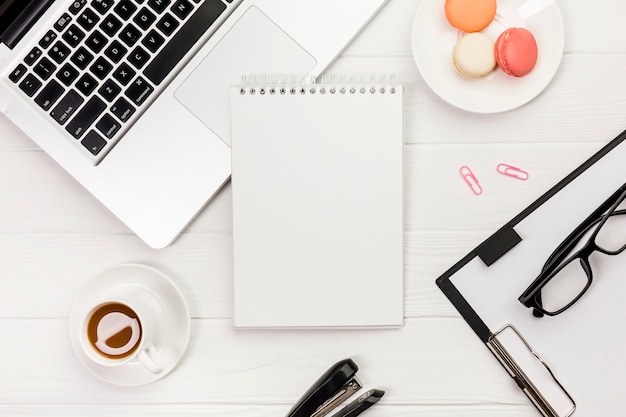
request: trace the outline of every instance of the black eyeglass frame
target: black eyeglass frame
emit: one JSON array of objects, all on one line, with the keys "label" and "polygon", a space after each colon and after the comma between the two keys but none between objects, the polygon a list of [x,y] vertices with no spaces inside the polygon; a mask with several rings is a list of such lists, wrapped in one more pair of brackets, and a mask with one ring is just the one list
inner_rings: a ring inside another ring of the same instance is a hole
[{"label": "black eyeglass frame", "polygon": [[[550,256],[538,276],[522,294],[518,299],[524,306],[533,309],[533,315],[540,318],[544,315],[555,316],[568,309],[580,299],[592,284],[593,275],[588,256],[597,251],[608,255],[618,255],[626,249],[626,244],[614,251],[607,250],[597,245],[596,237],[609,218],[616,215],[626,214],[626,209],[616,210],[619,205],[626,199],[626,184],[624,184],[604,202],[563,241]],[[542,304],[541,291],[559,272],[576,259],[580,260],[581,266],[587,277],[587,283],[575,298],[561,308],[555,311],[546,310]],[[595,229],[583,247],[570,255],[571,250],[577,245],[584,235],[594,227]]]}]

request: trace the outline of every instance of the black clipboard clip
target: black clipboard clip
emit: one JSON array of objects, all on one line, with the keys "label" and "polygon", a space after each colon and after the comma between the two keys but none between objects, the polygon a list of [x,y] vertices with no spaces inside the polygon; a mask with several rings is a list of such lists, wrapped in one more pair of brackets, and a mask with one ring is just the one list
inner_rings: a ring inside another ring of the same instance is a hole
[{"label": "black clipboard clip", "polygon": [[[358,367],[352,359],[345,359],[336,363],[323,374],[295,404],[286,417],[324,417],[363,387],[356,377]],[[332,417],[355,417],[373,405],[385,394],[384,390],[372,389],[364,393],[335,413]]]}]

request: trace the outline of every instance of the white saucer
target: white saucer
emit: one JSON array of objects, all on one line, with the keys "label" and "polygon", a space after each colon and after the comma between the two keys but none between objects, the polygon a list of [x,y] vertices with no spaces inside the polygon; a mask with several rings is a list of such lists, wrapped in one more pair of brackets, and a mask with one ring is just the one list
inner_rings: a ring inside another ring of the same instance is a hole
[{"label": "white saucer", "polygon": [[[137,386],[153,382],[163,377],[173,370],[183,356],[189,341],[190,329],[190,317],[188,309],[180,292],[171,280],[159,271],[150,267],[138,264],[125,264],[109,268],[93,277],[79,292],[72,306],[69,316],[69,326],[71,342],[76,353],[81,361],[93,374],[110,383],[122,386]],[[134,286],[147,288],[158,298],[163,307],[162,322],[158,337],[155,343],[158,353],[158,357],[163,361],[165,368],[160,374],[153,374],[137,361],[132,361],[125,365],[114,367],[107,367],[96,363],[89,359],[82,349],[78,337],[82,318],[96,304],[107,296],[114,295],[118,292],[127,290]]]},{"label": "white saucer", "polygon": [[463,33],[450,25],[445,15],[444,0],[422,0],[415,15],[412,30],[412,48],[415,61],[422,76],[431,89],[444,100],[457,107],[471,112],[482,113],[494,113],[506,111],[516,108],[532,100],[549,84],[556,72],[560,63],[564,46],[564,29],[560,12],[554,0],[498,0],[496,18],[483,32],[494,41],[507,27],[523,27],[532,32],[536,39],[538,47],[538,61],[532,72],[521,78],[508,76],[498,68],[491,74],[483,79],[475,80],[464,79],[456,71],[452,62],[452,50]]}]

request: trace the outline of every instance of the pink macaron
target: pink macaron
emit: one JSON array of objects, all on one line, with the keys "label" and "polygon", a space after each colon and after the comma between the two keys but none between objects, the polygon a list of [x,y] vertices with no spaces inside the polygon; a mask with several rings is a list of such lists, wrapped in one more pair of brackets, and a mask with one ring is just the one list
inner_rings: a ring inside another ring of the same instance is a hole
[{"label": "pink macaron", "polygon": [[531,32],[523,28],[509,28],[499,35],[494,46],[496,60],[499,66],[506,74],[517,77],[522,77],[530,73],[535,66],[537,60],[538,52],[537,44],[535,38]]}]

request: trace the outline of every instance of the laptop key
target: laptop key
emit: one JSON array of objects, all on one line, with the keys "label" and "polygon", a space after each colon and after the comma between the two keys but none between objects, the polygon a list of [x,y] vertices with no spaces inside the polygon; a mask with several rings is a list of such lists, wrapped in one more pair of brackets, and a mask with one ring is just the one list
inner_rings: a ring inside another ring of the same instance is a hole
[{"label": "laptop key", "polygon": [[35,102],[44,110],[49,110],[52,106],[61,96],[66,90],[55,80],[51,80],[41,91],[37,97],[35,98]]},{"label": "laptop key", "polygon": [[144,7],[136,14],[133,20],[139,27],[145,31],[149,28],[156,19],[156,16],[148,8]]},{"label": "laptop key", "polygon": [[143,70],[145,75],[153,84],[158,85],[162,82],[183,57],[221,14],[226,9],[226,5],[220,0],[207,0],[198,7],[196,11],[154,58],[150,64]]},{"label": "laptop key", "polygon": [[145,101],[154,90],[155,89],[141,77],[137,77],[130,85],[126,91],[125,90],[125,95],[137,106],[139,106],[145,102]]},{"label": "laptop key", "polygon": [[109,79],[101,86],[98,92],[106,101],[111,102],[118,96],[121,91],[121,87],[116,83],[112,80]]},{"label": "laptop key", "polygon": [[98,79],[103,80],[109,73],[113,68],[112,64],[111,64],[103,57],[99,57],[90,68],[91,73],[95,75]]},{"label": "laptop key", "polygon": [[48,52],[48,54],[57,64],[61,64],[67,57],[71,52],[70,48],[66,46],[63,42],[57,41],[53,46]]},{"label": "laptop key", "polygon": [[41,81],[39,81],[33,74],[28,74],[24,79],[19,85],[19,88],[31,98],[39,89],[42,85]]},{"label": "laptop key", "polygon": [[83,27],[86,31],[90,31],[97,23],[100,19],[96,13],[92,9],[87,8],[77,17],[77,21],[79,25]]},{"label": "laptop key", "polygon": [[166,13],[159,21],[156,25],[157,28],[167,36],[171,36],[180,23],[175,17],[168,13]]},{"label": "laptop key", "polygon": [[140,37],[142,33],[132,24],[128,24],[122,31],[119,36],[119,37],[127,46],[131,47],[137,42]]},{"label": "laptop key", "polygon": [[41,56],[42,52],[39,48],[35,47],[34,47],[24,59],[24,61],[27,65],[31,65],[35,63],[37,59]]},{"label": "laptop key", "polygon": [[113,4],[113,0],[93,0],[91,4],[91,8],[92,7],[98,12],[103,15],[110,9]]},{"label": "laptop key", "polygon": [[86,96],[90,95],[94,91],[98,84],[97,80],[89,74],[85,72],[79,79],[76,84],[76,88],[82,93]]},{"label": "laptop key", "polygon": [[64,13],[57,21],[54,25],[54,29],[55,29],[60,32],[64,30],[72,20],[71,16],[68,13]]},{"label": "laptop key", "polygon": [[106,103],[96,96],[92,96],[85,104],[66,126],[66,129],[74,138],[79,139],[85,132],[98,118],[106,108]]},{"label": "laptop key", "polygon": [[113,74],[113,77],[123,85],[127,85],[132,79],[136,73],[126,62],[123,62],[116,70]]},{"label": "laptop key", "polygon": [[68,86],[79,76],[79,71],[70,64],[66,63],[57,73],[57,77],[64,85]]},{"label": "laptop key", "polygon": [[39,46],[44,49],[47,49],[57,37],[57,35],[53,30],[49,30],[41,39],[39,42]]},{"label": "laptop key", "polygon": [[168,7],[171,2],[171,0],[149,0],[148,2],[148,6],[150,6],[156,13],[161,14]]},{"label": "laptop key", "polygon": [[135,68],[140,69],[144,66],[150,58],[150,54],[144,49],[140,46],[138,46],[128,55],[128,62],[132,64]]},{"label": "laptop key", "polygon": [[109,40],[102,33],[96,30],[85,40],[85,45],[91,49],[96,54],[100,52]]},{"label": "laptop key", "polygon": [[124,55],[126,54],[127,50],[119,41],[114,40],[107,48],[104,52],[105,56],[109,58],[112,62],[117,63],[121,60]]},{"label": "laptop key", "polygon": [[44,57],[33,67],[33,72],[39,76],[44,81],[49,79],[56,69],[56,67],[48,58]]},{"label": "laptop key", "polygon": [[186,18],[193,9],[193,5],[187,0],[177,0],[176,2],[170,9],[178,18],[182,20]]},{"label": "laptop key", "polygon": [[71,57],[71,61],[80,69],[85,69],[89,63],[93,60],[94,57],[85,47],[81,46],[76,51]]},{"label": "laptop key", "polygon": [[115,13],[124,20],[128,20],[136,10],[138,8],[129,0],[122,0],[114,9]]},{"label": "laptop key", "polygon": [[76,47],[81,41],[85,36],[85,33],[76,25],[72,24],[62,36],[63,39],[72,47]]},{"label": "laptop key", "polygon": [[112,14],[108,14],[105,18],[99,27],[106,34],[111,37],[115,35],[119,31],[123,25],[121,21],[116,17]]},{"label": "laptop key", "polygon": [[110,139],[120,130],[121,126],[112,116],[107,113],[101,119],[96,125],[96,127],[106,138]]},{"label": "laptop key", "polygon": [[69,12],[74,15],[78,14],[86,4],[88,0],[75,0],[69,8]]},{"label": "laptop key", "polygon": [[152,29],[143,39],[141,43],[150,51],[154,54],[158,49],[164,42],[165,40],[156,30]]},{"label": "laptop key", "polygon": [[81,142],[84,147],[95,156],[99,154],[102,149],[106,146],[106,140],[101,137],[97,132],[91,130],[85,137]]},{"label": "laptop key", "polygon": [[135,112],[135,108],[127,100],[121,97],[110,107],[111,112],[121,121],[124,122],[128,120]]},{"label": "laptop key", "polygon": [[71,116],[83,102],[84,100],[76,91],[70,90],[61,100],[54,108],[51,112],[50,115],[55,121],[61,125],[65,124]]},{"label": "laptop key", "polygon": [[17,83],[24,75],[27,71],[26,65],[20,64],[10,73],[9,78],[13,83]]}]

